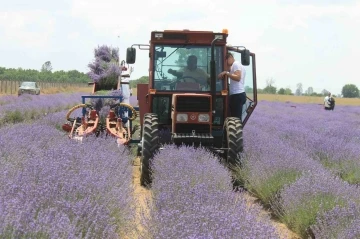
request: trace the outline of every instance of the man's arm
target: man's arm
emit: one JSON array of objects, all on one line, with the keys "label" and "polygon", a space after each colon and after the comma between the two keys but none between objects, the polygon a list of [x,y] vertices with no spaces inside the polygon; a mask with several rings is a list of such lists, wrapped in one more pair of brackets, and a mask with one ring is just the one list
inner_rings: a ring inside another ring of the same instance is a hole
[{"label": "man's arm", "polygon": [[183,76],[183,72],[180,72],[175,70],[169,69],[168,72],[169,73],[177,77],[182,77]]}]

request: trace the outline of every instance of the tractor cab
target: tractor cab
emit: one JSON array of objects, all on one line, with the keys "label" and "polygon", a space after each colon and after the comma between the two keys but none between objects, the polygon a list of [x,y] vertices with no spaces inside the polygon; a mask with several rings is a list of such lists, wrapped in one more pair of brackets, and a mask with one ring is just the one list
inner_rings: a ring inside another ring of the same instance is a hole
[{"label": "tractor cab", "polygon": [[[193,145],[206,147],[224,155],[224,162],[232,164],[239,163],[238,154],[242,152],[243,146],[242,130],[256,106],[257,100],[255,54],[244,47],[230,46],[227,43],[228,32],[225,28],[220,34],[210,31],[191,31],[187,30],[181,31],[174,30],[156,31],[151,32],[151,39],[149,45],[136,44],[127,49],[126,63],[134,65],[136,57],[136,48],[149,50],[149,84],[137,84],[137,93],[139,105],[141,132],[141,140],[139,146],[142,164],[141,181],[143,185],[151,182],[149,162],[155,152],[160,148],[158,138],[158,134],[162,129],[171,132],[171,143]],[[230,79],[217,79],[220,72],[230,70],[226,63],[225,56],[230,51],[237,62],[238,61],[246,68],[245,85],[247,100],[244,106],[241,119],[230,116],[229,103],[229,87]]]}]

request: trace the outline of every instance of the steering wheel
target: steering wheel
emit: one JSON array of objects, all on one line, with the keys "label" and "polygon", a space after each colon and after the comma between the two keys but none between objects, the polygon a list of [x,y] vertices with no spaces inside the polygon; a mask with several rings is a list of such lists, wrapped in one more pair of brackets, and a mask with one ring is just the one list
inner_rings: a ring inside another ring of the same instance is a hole
[{"label": "steering wheel", "polygon": [[66,115],[66,119],[71,122],[73,123],[75,120],[75,118],[70,118],[71,113],[77,109],[82,108],[87,108],[91,110],[93,110],[94,109],[92,105],[90,104],[80,104],[78,105],[77,105],[71,108]]},{"label": "steering wheel", "polygon": [[113,109],[118,106],[123,107],[125,107],[131,110],[132,114],[132,117],[127,119],[131,120],[135,120],[137,117],[137,113],[135,109],[129,104],[121,102],[122,103],[117,103],[110,106],[110,109]]},{"label": "steering wheel", "polygon": [[[171,88],[174,89],[176,84],[177,83],[182,82],[186,82],[185,79],[191,79],[195,81],[194,83],[198,83],[198,80],[196,78],[189,76],[182,76],[170,83]],[[201,85],[200,82],[199,84]]]},{"label": "steering wheel", "polygon": [[197,82],[198,84],[198,80],[196,78],[189,76],[183,76],[178,79],[176,80],[179,81],[186,82],[184,79],[188,78],[194,80],[196,84]]}]

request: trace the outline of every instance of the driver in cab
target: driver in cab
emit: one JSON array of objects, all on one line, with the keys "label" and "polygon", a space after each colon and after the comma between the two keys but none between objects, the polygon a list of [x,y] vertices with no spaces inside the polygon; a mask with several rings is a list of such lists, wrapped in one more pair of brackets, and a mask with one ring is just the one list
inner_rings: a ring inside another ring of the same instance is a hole
[{"label": "driver in cab", "polygon": [[178,71],[170,69],[167,72],[179,78],[184,78],[183,81],[186,82],[191,82],[198,83],[201,85],[206,87],[209,86],[210,81],[210,77],[203,69],[199,68],[197,68],[197,57],[194,55],[190,55],[187,60],[187,67],[184,67],[182,70]]}]

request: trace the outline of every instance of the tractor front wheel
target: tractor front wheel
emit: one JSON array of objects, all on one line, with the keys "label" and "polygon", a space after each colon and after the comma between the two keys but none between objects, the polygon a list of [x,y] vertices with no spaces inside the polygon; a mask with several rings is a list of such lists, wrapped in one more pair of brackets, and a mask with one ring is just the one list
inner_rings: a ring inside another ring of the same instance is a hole
[{"label": "tractor front wheel", "polygon": [[239,153],[243,152],[243,127],[241,122],[239,118],[235,117],[229,117],[225,120],[224,124],[223,143],[223,147],[228,148],[228,150],[225,150],[224,159],[226,165],[231,166],[239,166],[240,164],[240,158]]},{"label": "tractor front wheel", "polygon": [[142,149],[141,147],[142,153],[140,167],[141,172],[140,181],[141,185],[146,187],[150,185],[152,181],[151,178],[151,170],[150,161],[159,148],[158,122],[157,114],[151,113],[146,113],[143,120],[142,139]]}]

